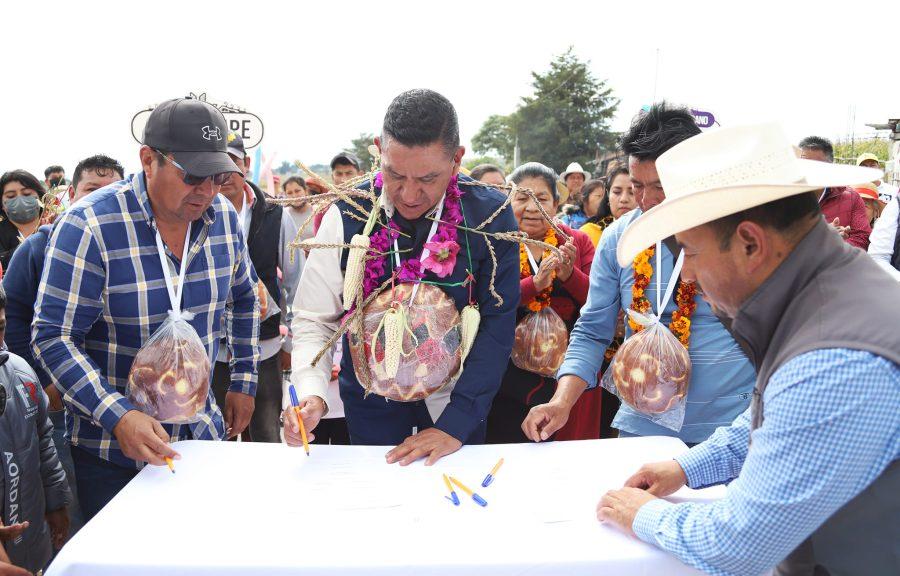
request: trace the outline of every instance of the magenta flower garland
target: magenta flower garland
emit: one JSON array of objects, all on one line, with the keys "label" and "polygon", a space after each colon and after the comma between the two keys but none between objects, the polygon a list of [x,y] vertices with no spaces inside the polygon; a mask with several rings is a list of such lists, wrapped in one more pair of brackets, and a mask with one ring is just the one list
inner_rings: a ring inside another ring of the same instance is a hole
[{"label": "magenta flower garland", "polygon": [[[458,186],[458,177],[453,175],[446,190],[443,207],[443,214],[436,232],[425,245],[431,253],[423,261],[419,258],[411,258],[402,263],[399,270],[395,272],[399,283],[418,282],[424,277],[424,270],[429,270],[441,278],[449,276],[455,267],[457,254],[459,250],[457,226],[462,223],[461,198],[463,193]],[[399,230],[394,222],[389,221],[387,226],[383,227],[370,237],[370,250],[380,255],[366,261],[363,280],[363,299],[378,287],[380,278],[384,275],[388,253],[393,243],[399,236]],[[383,178],[380,172],[375,175],[374,184],[376,188],[383,188]]]}]

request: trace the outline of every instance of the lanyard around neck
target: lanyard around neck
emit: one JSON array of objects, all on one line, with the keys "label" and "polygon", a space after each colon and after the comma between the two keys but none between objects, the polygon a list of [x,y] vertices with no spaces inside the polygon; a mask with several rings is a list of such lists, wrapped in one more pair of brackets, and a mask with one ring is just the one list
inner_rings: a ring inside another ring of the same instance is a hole
[{"label": "lanyard around neck", "polygon": [[[445,196],[443,194],[434,213],[434,218],[429,232],[426,238],[426,244],[436,234],[442,215]],[[419,272],[420,276],[424,271],[424,261],[430,254],[430,250],[423,246],[422,252],[419,258],[420,265]],[[396,268],[399,270],[401,266],[399,246],[396,237],[393,242],[394,246],[394,253]],[[410,306],[413,303],[419,286],[418,281],[413,287],[410,300]]]},{"label": "lanyard around neck", "polygon": [[662,273],[661,260],[662,243],[658,242],[656,248],[656,293],[657,315],[660,319],[664,311],[671,299],[683,265],[684,259],[684,251],[680,251],[676,261],[665,292],[665,296],[661,299],[661,277]]},{"label": "lanyard around neck", "polygon": [[539,266],[534,257],[531,251],[527,245],[524,246],[532,271],[532,275],[537,275],[539,268]]},{"label": "lanyard around neck", "polygon": [[189,224],[187,228],[181,259],[177,290],[173,285],[172,277],[169,268],[169,261],[165,254],[165,249],[158,228],[155,237],[158,251],[171,306],[171,311],[177,314],[181,313],[181,302],[185,281],[185,277],[187,266],[186,257],[189,251],[191,225]]},{"label": "lanyard around neck", "polygon": [[[242,202],[242,206],[239,212],[239,226],[244,235],[245,243],[249,243],[248,237],[249,235],[250,223],[247,216],[249,202],[246,193],[243,193]],[[249,209],[252,215],[252,208]]]}]

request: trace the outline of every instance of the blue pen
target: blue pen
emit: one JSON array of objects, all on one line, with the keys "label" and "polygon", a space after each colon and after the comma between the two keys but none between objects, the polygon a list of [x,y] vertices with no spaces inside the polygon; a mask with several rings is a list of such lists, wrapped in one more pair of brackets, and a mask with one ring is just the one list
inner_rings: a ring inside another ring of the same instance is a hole
[{"label": "blue pen", "polygon": [[450,481],[468,495],[478,504],[483,507],[487,506],[487,501],[457,480],[456,478],[450,477]]},{"label": "blue pen", "polygon": [[456,506],[460,506],[460,501],[449,480],[446,474],[443,474],[443,478],[447,488],[450,493],[450,497],[444,496],[449,500]]},{"label": "blue pen", "polygon": [[482,483],[482,487],[488,487],[492,483],[497,472],[500,468],[504,462],[504,458],[500,458],[488,475],[485,478]]}]

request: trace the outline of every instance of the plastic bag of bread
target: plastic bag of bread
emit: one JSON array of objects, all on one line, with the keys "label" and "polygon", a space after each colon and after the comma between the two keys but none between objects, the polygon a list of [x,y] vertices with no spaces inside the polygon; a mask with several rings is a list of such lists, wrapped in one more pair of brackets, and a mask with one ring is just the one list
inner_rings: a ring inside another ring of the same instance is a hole
[{"label": "plastic bag of bread", "polygon": [[683,422],[692,365],[687,349],[655,315],[645,315],[629,310],[628,314],[636,322],[645,328],[630,336],[619,348],[601,380],[602,386],[619,397],[623,402],[655,423],[680,432]]},{"label": "plastic bag of bread", "polygon": [[548,377],[555,377],[556,373],[563,361],[568,344],[568,332],[565,324],[558,314],[548,306],[537,312],[530,313],[519,322],[515,331],[515,338],[511,356],[513,364],[518,368]]},{"label": "plastic bag of bread", "polygon": [[268,318],[269,304],[268,291],[262,280],[258,280],[257,285],[257,297],[259,301],[259,309],[260,317],[264,320]]},{"label": "plastic bag of bread", "polygon": [[[391,400],[405,402],[422,400],[448,385],[458,374],[462,359],[462,346],[461,317],[452,299],[441,289],[429,284],[420,284],[411,304],[413,284],[399,284],[393,290],[385,290],[365,307],[362,319],[362,335],[355,326],[348,331],[349,350],[358,380],[368,393],[374,393]],[[385,328],[385,315],[397,313],[397,302],[403,303],[401,324],[397,336],[402,335],[402,344],[390,345],[388,332]]]},{"label": "plastic bag of bread", "polygon": [[135,356],[128,378],[128,398],[139,410],[163,423],[180,424],[197,422],[199,413],[205,409],[209,391],[210,363],[207,351],[195,330],[188,322],[194,315],[186,312],[170,312],[168,317],[151,336]]}]

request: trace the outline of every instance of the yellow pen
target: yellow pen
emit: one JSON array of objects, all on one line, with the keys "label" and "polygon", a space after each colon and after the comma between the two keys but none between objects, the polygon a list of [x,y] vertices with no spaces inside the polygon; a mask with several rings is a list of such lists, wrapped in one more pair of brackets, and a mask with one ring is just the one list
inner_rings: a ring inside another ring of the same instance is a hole
[{"label": "yellow pen", "polygon": [[294,386],[290,384],[289,391],[291,398],[293,408],[298,421],[300,432],[306,454],[309,457],[310,450],[306,431],[300,412],[299,401]]},{"label": "yellow pen", "polygon": [[485,478],[482,483],[482,487],[488,487],[493,481],[496,474],[504,462],[504,458],[500,458],[488,475]]},{"label": "yellow pen", "polygon": [[168,467],[173,474],[175,473],[174,463],[171,457],[165,457],[165,460]]},{"label": "yellow pen", "polygon": [[455,506],[459,506],[460,502],[458,496],[454,490],[449,479],[446,474],[443,474],[443,479],[448,490],[451,496],[445,497],[452,502]]},{"label": "yellow pen", "polygon": [[478,504],[483,507],[487,506],[487,501],[485,500],[476,493],[467,487],[455,478],[451,476],[450,481],[473,499]]}]

